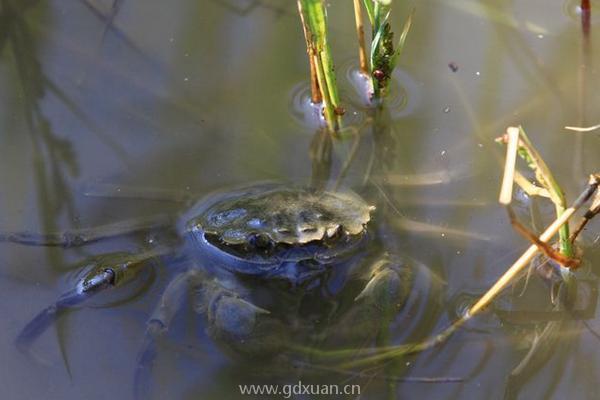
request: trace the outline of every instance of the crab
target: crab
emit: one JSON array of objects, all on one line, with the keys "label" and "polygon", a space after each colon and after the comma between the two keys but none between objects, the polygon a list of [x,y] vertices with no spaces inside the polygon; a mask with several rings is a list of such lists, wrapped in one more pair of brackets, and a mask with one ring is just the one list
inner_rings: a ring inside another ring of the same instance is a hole
[{"label": "crab", "polygon": [[[191,298],[193,310],[205,318],[207,334],[226,352],[233,356],[248,359],[276,359],[293,353],[291,344],[314,345],[323,344],[350,345],[378,339],[405,303],[413,277],[410,265],[404,258],[385,252],[372,220],[375,208],[353,192],[319,190],[278,183],[259,183],[227,191],[216,193],[200,200],[180,217],[177,227],[180,243],[167,254],[163,249],[139,253],[119,252],[98,255],[85,260],[79,265],[79,280],[53,304],[43,310],[24,327],[15,343],[24,351],[66,310],[82,304],[99,292],[115,291],[136,281],[163,258],[174,255],[184,258],[186,267],[169,281],[148,320],[135,375],[135,391],[138,398],[145,397],[158,349],[157,343],[166,333],[178,310]],[[44,243],[16,235],[12,241],[30,244],[53,244],[84,245],[88,240],[76,235],[63,234],[56,240]],[[350,306],[340,298],[352,298]]]}]

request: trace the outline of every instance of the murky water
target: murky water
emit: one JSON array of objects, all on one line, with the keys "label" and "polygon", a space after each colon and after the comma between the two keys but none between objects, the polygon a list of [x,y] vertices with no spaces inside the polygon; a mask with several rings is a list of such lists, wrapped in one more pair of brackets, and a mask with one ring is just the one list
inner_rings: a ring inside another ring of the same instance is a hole
[{"label": "murky water", "polygon": [[[308,87],[306,53],[294,2],[271,0],[119,1],[110,25],[111,1],[48,2],[4,0],[0,2],[0,205],[0,231],[52,232],[185,211],[180,203],[163,199],[176,192],[201,196],[211,191],[253,181],[276,180],[307,184],[314,172],[311,157],[319,132],[303,106]],[[391,130],[380,141],[372,138],[368,114],[350,81],[356,61],[352,7],[344,2],[330,3],[331,39],[349,127],[362,127],[359,150],[343,184],[359,190],[372,153],[386,165],[373,168],[373,181],[385,183],[385,196],[369,184],[364,195],[376,202],[392,229],[387,248],[425,264],[428,278],[416,281],[413,294],[429,306],[407,310],[392,328],[393,343],[421,339],[442,330],[453,317],[453,299],[461,293],[483,293],[529,243],[513,231],[497,200],[504,149],[493,142],[510,125],[522,123],[572,201],[591,172],[600,170],[598,132],[574,133],[563,127],[596,125],[600,98],[595,43],[599,40],[596,8],[583,28],[578,2],[506,1],[487,7],[476,1],[429,1],[395,4],[393,22],[398,31],[411,7],[416,6],[415,20],[400,65],[388,110]],[[35,341],[30,358],[18,352],[13,341],[27,322],[65,289],[65,266],[90,254],[140,248],[143,238],[135,235],[68,250],[0,243],[1,328],[0,333],[0,382],[5,399],[78,399],[131,398],[134,371],[146,320],[176,268],[159,270],[152,287],[117,307],[87,307],[69,314]],[[280,377],[228,358],[206,337],[202,320],[185,307],[162,342],[154,370],[153,398],[237,398],[240,384],[312,382],[361,385],[363,398],[503,398],[507,376],[524,356],[531,327],[500,326],[492,316],[484,316],[452,337],[444,346],[396,362],[375,376],[329,373],[305,366],[301,372]],[[596,332],[600,324],[594,316],[585,327],[578,321],[562,332],[551,357],[532,372],[520,391],[522,398],[594,398],[600,360]],[[599,223],[595,221],[583,236],[585,261],[598,262]],[[333,175],[339,174],[355,138],[333,141]],[[156,232],[155,242],[171,240],[165,232]]]}]

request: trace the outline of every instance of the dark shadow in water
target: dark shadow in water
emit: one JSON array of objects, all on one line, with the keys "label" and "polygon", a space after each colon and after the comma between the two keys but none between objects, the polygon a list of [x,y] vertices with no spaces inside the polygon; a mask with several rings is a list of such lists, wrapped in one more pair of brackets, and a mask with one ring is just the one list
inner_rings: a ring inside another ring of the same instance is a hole
[{"label": "dark shadow in water", "polygon": [[[37,187],[38,206],[42,231],[57,231],[57,219],[63,211],[71,218],[76,217],[71,191],[65,176],[78,176],[78,163],[70,141],[59,136],[53,131],[51,122],[42,109],[42,101],[47,92],[54,93],[61,101],[68,98],[48,78],[43,72],[37,55],[38,49],[37,39],[32,34],[25,15],[37,1],[24,2],[9,0],[3,0],[1,4],[0,19],[3,30],[0,34],[0,42],[3,46],[3,55],[13,63],[20,87],[25,120],[31,140],[33,151],[33,170]],[[57,252],[48,252],[49,260],[53,266],[62,264],[62,258]],[[67,107],[72,108],[72,104],[67,102]]]},{"label": "dark shadow in water", "polygon": [[[57,219],[63,211],[70,219],[74,219],[76,214],[71,190],[64,176],[78,176],[78,163],[71,144],[68,140],[59,137],[52,129],[51,122],[42,109],[42,100],[48,90],[62,99],[66,98],[59,89],[50,82],[43,72],[37,54],[37,39],[32,35],[26,19],[26,14],[36,1],[24,2],[12,0],[1,1],[0,24],[4,29],[0,34],[1,47],[9,47],[10,53],[3,48],[5,56],[10,55],[16,71],[21,90],[24,116],[33,148],[33,163],[32,167],[37,187],[37,198],[42,230],[46,232],[57,231]],[[53,268],[64,264],[63,252],[47,251],[46,259]],[[63,356],[66,339],[62,336],[58,342]]]},{"label": "dark shadow in water", "polygon": [[[31,140],[32,156],[32,170],[35,180],[40,226],[37,231],[48,233],[58,232],[60,228],[59,220],[63,215],[70,221],[76,221],[77,215],[70,181],[79,175],[79,163],[72,142],[53,129],[52,119],[44,110],[44,102],[50,93],[72,114],[125,160],[126,155],[117,144],[103,134],[68,95],[45,74],[40,59],[40,38],[28,21],[29,13],[44,13],[48,8],[42,1],[0,0],[0,48],[4,61],[12,66],[17,79],[19,92],[18,96],[21,100],[24,119]],[[45,263],[54,269],[63,269],[65,262],[64,252],[47,250],[45,259]],[[66,332],[60,326],[66,322],[58,322],[60,352],[65,356]],[[68,371],[68,363],[65,357],[66,366]]]},{"label": "dark shadow in water", "polygon": [[156,60],[151,58],[141,49],[121,30],[114,24],[114,22],[123,5],[126,0],[113,0],[110,9],[105,15],[94,3],[89,0],[81,0],[84,6],[88,9],[90,13],[103,22],[104,26],[102,30],[101,36],[99,41],[98,52],[99,53],[106,40],[108,33],[111,33],[133,53],[145,62],[146,64],[151,66],[159,72],[163,72],[163,67],[158,64]]},{"label": "dark shadow in water", "polygon": [[333,158],[332,160],[333,140],[332,135],[325,129],[319,129],[314,135],[310,144],[309,153],[312,165],[311,168],[311,177],[310,186],[317,189],[324,189],[331,177]]}]

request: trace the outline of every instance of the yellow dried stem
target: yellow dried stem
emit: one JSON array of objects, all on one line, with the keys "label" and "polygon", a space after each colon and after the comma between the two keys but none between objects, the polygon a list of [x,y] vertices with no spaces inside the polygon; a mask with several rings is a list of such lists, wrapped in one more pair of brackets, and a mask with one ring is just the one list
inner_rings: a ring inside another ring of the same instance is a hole
[{"label": "yellow dried stem", "polygon": [[506,159],[504,171],[504,175],[500,193],[499,202],[504,205],[510,204],[512,199],[512,191],[514,180],[517,154],[519,139],[519,128],[513,127],[508,127],[507,132],[508,142]]}]

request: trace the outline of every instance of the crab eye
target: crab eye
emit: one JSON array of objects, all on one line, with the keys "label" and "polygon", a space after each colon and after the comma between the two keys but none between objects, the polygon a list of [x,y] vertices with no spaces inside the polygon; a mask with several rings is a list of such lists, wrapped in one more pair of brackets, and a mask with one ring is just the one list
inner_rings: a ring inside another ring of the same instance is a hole
[{"label": "crab eye", "polygon": [[254,233],[249,235],[247,239],[248,244],[254,248],[262,250],[270,249],[272,247],[272,243],[270,239],[266,234],[262,233]]},{"label": "crab eye", "polygon": [[289,235],[293,232],[290,229],[286,228],[280,228],[276,229],[276,232],[282,235]]},{"label": "crab eye", "polygon": [[307,226],[309,227],[302,227],[300,230],[301,233],[306,234],[316,233],[317,232],[317,228],[312,226]]},{"label": "crab eye", "polygon": [[115,284],[115,272],[110,268],[106,268],[102,270],[94,273],[84,279],[82,283],[82,290],[84,293],[89,292],[93,292],[104,289],[111,286]]}]

